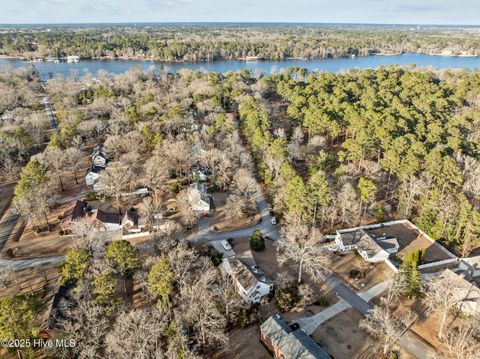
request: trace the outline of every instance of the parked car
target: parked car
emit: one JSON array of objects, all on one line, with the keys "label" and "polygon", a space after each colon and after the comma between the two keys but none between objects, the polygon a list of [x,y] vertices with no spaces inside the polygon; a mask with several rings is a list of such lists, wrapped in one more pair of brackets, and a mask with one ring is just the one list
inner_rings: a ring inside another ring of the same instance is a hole
[{"label": "parked car", "polygon": [[277,224],[276,217],[275,216],[271,216],[271,218],[270,219],[272,224],[275,225]]},{"label": "parked car", "polygon": [[222,242],[221,242],[224,249],[228,251],[232,250],[232,246],[229,244],[227,240],[222,240]]}]

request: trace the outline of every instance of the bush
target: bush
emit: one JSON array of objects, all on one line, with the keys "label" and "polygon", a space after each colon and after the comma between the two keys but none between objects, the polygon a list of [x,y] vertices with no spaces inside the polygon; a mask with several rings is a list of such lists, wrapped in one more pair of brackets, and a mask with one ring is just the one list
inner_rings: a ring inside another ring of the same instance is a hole
[{"label": "bush", "polygon": [[214,265],[214,266],[218,266],[222,262],[223,254],[218,252],[219,251],[215,251],[211,256],[211,260]]},{"label": "bush", "polygon": [[174,194],[178,194],[180,191],[180,184],[179,186],[178,182],[174,182],[171,186],[171,190]]},{"label": "bush", "polygon": [[298,288],[296,285],[292,285],[292,286],[277,290],[275,293],[275,299],[278,307],[281,312],[286,312],[291,311],[296,304],[300,302],[301,298],[299,294]]},{"label": "bush", "polygon": [[258,251],[256,252],[263,251],[265,248],[265,241],[260,231],[259,230],[255,230],[252,234],[251,238],[250,239],[250,248],[254,251]]},{"label": "bush", "polygon": [[237,324],[242,328],[255,323],[258,321],[259,317],[259,303],[255,303],[247,307],[243,307],[238,314],[237,318]]},{"label": "bush", "polygon": [[325,307],[329,305],[329,301],[324,297],[322,296],[318,298],[314,303],[314,305],[320,306],[324,306]]},{"label": "bush", "polygon": [[95,192],[90,192],[86,194],[85,199],[87,201],[93,201],[101,199],[101,196],[99,195]]},{"label": "bush", "polygon": [[366,274],[366,270],[364,269],[358,270],[360,269],[352,269],[349,273],[349,277],[353,279],[357,279],[364,278]]}]

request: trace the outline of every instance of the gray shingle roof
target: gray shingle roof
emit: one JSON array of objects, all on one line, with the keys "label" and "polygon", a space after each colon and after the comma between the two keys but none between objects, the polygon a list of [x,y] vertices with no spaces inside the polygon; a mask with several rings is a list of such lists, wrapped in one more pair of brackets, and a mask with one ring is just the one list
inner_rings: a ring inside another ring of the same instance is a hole
[{"label": "gray shingle roof", "polygon": [[274,315],[267,319],[261,326],[261,331],[264,335],[268,336],[276,348],[278,348],[287,359],[331,359],[330,355],[308,335],[300,329],[292,330],[279,315]]}]

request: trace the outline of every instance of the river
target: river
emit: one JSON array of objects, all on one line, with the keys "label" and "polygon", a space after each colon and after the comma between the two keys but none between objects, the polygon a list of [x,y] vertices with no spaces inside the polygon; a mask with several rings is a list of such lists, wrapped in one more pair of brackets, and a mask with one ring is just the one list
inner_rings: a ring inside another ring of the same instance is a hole
[{"label": "river", "polygon": [[[163,66],[171,72],[175,73],[182,69],[203,70],[222,73],[246,69],[254,71],[260,70],[264,73],[273,73],[292,66],[304,67],[311,71],[329,71],[334,73],[355,68],[363,69],[368,68],[375,68],[388,65],[416,65],[420,67],[431,67],[439,69],[454,68],[480,69],[480,57],[469,57],[441,56],[411,53],[389,56],[378,55],[363,57],[310,60],[290,60],[276,61],[272,60],[258,61],[242,61],[238,60],[228,61],[224,60],[212,62],[193,62],[175,63],[128,60],[82,60],[78,63],[56,62],[39,62],[35,64],[43,79],[49,79],[55,72],[68,76],[74,71],[81,75],[86,70],[95,75],[99,69],[104,69],[111,73],[119,74],[137,66],[147,71],[153,67],[157,70]],[[10,65],[16,67],[26,66],[26,62],[20,60],[6,59],[0,59],[0,67]]]}]

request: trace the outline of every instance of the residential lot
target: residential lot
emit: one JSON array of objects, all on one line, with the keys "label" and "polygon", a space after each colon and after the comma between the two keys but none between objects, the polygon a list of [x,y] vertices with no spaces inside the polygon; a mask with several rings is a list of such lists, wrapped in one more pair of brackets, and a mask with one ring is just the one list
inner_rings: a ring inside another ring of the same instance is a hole
[{"label": "residential lot", "polygon": [[449,259],[451,258],[440,244],[436,242],[432,242],[423,235],[405,223],[400,223],[389,226],[372,229],[368,229],[368,232],[378,236],[384,234],[388,237],[393,237],[397,239],[400,247],[399,249],[398,256],[403,259],[413,251],[424,250],[425,252],[425,263],[427,263]]},{"label": "residential lot", "polygon": [[[335,274],[357,291],[363,291],[389,279],[394,273],[392,269],[386,264],[382,262],[376,263],[368,263],[359,255],[355,252],[351,252],[343,255],[336,255],[334,256],[332,269]],[[356,271],[360,273],[363,273],[359,279],[351,276],[352,271]]]}]

